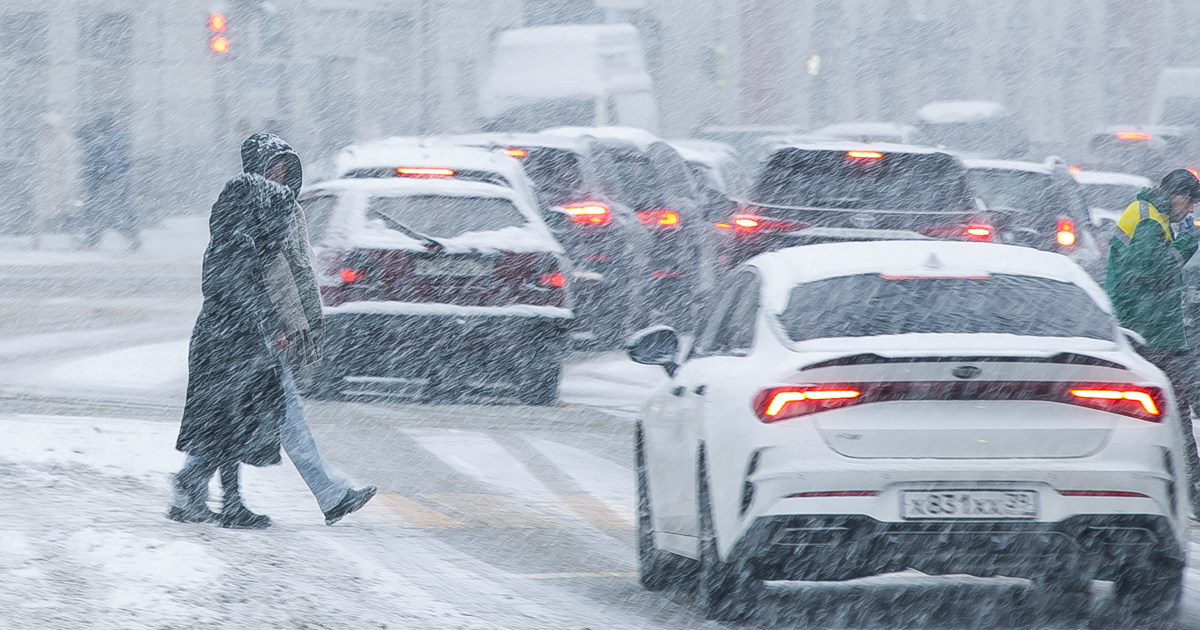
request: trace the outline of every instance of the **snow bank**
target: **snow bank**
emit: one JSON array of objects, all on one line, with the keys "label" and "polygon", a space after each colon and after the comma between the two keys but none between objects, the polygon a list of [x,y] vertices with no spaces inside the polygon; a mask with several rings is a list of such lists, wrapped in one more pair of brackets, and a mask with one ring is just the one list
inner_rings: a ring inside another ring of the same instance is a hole
[{"label": "snow bank", "polygon": [[1008,115],[1008,111],[999,103],[988,101],[936,101],[928,104],[918,110],[917,115],[922,121],[935,124],[975,123]]}]

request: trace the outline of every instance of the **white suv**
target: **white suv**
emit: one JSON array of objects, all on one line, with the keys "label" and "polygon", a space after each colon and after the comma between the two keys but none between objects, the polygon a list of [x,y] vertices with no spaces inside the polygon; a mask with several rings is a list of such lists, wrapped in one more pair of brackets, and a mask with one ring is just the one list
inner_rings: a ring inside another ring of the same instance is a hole
[{"label": "white suv", "polygon": [[903,570],[1030,578],[1047,605],[1078,600],[1093,579],[1114,581],[1117,608],[1137,623],[1175,617],[1182,589],[1187,511],[1183,437],[1168,379],[1138,355],[1117,326],[1104,292],[1080,267],[1058,254],[1005,245],[933,241],[818,244],[755,256],[728,276],[685,359],[678,358],[679,339],[670,328],[649,329],[634,337],[629,349],[631,359],[665,367],[673,379],[650,399],[636,427],[641,582],[650,589],[665,588],[682,565],[698,564],[700,604],[712,619],[742,616],[763,580],[844,580]]}]

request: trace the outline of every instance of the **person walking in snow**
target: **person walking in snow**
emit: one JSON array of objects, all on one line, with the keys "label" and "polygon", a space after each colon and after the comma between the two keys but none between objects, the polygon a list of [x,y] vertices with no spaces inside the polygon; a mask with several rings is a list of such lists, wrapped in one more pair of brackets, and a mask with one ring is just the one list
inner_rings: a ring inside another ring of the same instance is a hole
[{"label": "person walking in snow", "polygon": [[1142,189],[1120,217],[1117,230],[1111,242],[1105,287],[1120,325],[1138,333],[1145,339],[1145,345],[1138,348],[1139,353],[1162,370],[1170,380],[1178,400],[1186,448],[1187,465],[1193,514],[1200,514],[1200,464],[1192,427],[1192,410],[1200,411],[1200,387],[1197,382],[1197,365],[1187,337],[1184,320],[1182,268],[1198,250],[1198,244],[1190,229],[1191,215],[1200,196],[1200,182],[1189,170],[1179,169],[1166,174],[1158,187]]},{"label": "person walking in snow", "polygon": [[84,193],[84,206],[85,230],[83,246],[90,249],[98,247],[106,231],[114,229],[128,240],[130,252],[142,249],[142,243],[136,217],[129,198],[129,177],[130,165],[126,137],[113,117],[105,115],[80,131],[83,148],[82,182]]},{"label": "person walking in snow", "polygon": [[[301,162],[292,148],[276,135],[256,134],[244,141],[241,150],[244,173],[226,183],[210,216],[210,243],[204,255],[202,289],[205,301],[191,337],[187,399],[176,447],[189,455],[182,469],[175,475],[173,499],[167,516],[175,521],[197,523],[216,522],[227,528],[256,529],[270,527],[270,518],[247,510],[239,491],[239,465],[267,466],[281,463],[281,445],[308,485],[330,526],[371,500],[377,488],[353,489],[347,479],[322,460],[306,422],[294,379],[297,369],[316,363],[324,324],[303,212],[295,200],[302,183]],[[221,514],[213,513],[206,504],[209,479],[219,470],[224,497]]]}]

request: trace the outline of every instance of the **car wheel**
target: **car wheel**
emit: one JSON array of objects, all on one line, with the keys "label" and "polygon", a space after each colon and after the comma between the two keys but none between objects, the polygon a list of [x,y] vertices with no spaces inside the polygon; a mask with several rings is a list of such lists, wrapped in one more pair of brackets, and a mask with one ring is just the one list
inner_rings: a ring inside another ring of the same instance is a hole
[{"label": "car wheel", "polygon": [[532,359],[532,365],[523,368],[524,375],[519,386],[518,397],[523,404],[535,406],[545,406],[554,405],[558,399],[561,367],[558,362],[539,357]]},{"label": "car wheel", "polygon": [[1184,563],[1172,562],[1128,568],[1122,571],[1114,585],[1115,620],[1124,627],[1169,627],[1179,615],[1183,590]]},{"label": "car wheel", "polygon": [[653,537],[653,525],[646,470],[642,430],[640,426],[635,430],[635,460],[637,491],[637,554],[639,566],[639,580],[642,586],[650,591],[661,591],[670,586],[672,577],[671,562],[655,545]]},{"label": "car wheel", "polygon": [[724,621],[740,621],[749,617],[755,606],[761,581],[754,578],[752,565],[746,560],[727,562],[720,560],[710,498],[709,487],[703,450],[701,450],[698,480],[698,517],[700,528],[700,564],[696,587],[697,599],[706,619]]}]

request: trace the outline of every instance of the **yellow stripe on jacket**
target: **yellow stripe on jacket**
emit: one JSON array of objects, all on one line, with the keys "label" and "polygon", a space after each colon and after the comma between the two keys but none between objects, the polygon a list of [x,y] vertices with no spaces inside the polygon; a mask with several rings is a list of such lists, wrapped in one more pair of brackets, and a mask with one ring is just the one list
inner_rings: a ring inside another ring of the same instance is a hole
[{"label": "yellow stripe on jacket", "polygon": [[1159,212],[1157,208],[1148,202],[1140,201],[1135,201],[1128,206],[1120,218],[1117,225],[1131,240],[1134,235],[1135,229],[1140,222],[1149,218],[1159,223],[1163,227],[1165,240],[1169,243],[1173,241],[1168,218]]}]

